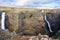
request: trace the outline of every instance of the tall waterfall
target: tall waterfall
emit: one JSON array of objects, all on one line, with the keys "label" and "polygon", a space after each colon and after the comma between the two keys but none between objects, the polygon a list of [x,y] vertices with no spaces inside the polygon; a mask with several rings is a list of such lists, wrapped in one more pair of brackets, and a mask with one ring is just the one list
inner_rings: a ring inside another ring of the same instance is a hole
[{"label": "tall waterfall", "polygon": [[48,22],[47,18],[45,13],[45,21],[47,22],[50,32],[53,32],[50,25],[49,20]]},{"label": "tall waterfall", "polygon": [[2,14],[1,18],[2,16],[1,21],[1,29],[5,30],[5,12],[2,12]]},{"label": "tall waterfall", "polygon": [[[44,18],[48,25],[50,33],[51,32],[53,32],[50,25],[49,21],[47,20],[46,13],[44,17]],[[44,12],[44,10],[41,11]]]}]

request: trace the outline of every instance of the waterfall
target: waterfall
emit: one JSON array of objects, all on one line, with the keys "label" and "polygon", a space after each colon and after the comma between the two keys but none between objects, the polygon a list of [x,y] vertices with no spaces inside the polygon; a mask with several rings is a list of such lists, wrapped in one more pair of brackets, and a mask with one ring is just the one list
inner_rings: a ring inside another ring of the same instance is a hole
[{"label": "waterfall", "polygon": [[47,22],[50,32],[53,32],[50,25],[49,20],[48,22],[47,18],[45,13],[45,21]]},{"label": "waterfall", "polygon": [[5,30],[5,12],[2,12],[2,14],[1,18],[2,16],[1,21],[1,29]]},{"label": "waterfall", "polygon": [[[48,25],[50,33],[51,32],[53,32],[50,25],[49,21],[47,20],[46,13],[44,17],[44,18]],[[44,10],[41,11],[44,13]]]}]

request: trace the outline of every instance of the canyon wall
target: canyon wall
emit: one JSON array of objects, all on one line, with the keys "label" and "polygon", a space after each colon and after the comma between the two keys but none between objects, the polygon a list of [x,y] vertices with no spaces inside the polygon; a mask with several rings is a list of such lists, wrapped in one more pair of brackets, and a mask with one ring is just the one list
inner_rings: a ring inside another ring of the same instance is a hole
[{"label": "canyon wall", "polygon": [[[41,10],[33,9],[35,10],[31,9],[25,9],[27,10],[23,9],[19,10],[21,9],[11,9],[13,10],[9,9],[11,10],[4,10],[6,12],[5,26],[7,30],[8,29],[10,32],[14,32],[13,31],[20,35],[38,35],[39,33],[43,34],[47,34],[48,36],[49,33],[46,22],[44,20],[44,14],[47,13],[47,15],[48,19],[52,26],[55,26],[55,24],[58,26],[60,25],[58,25],[60,21],[58,20],[60,20],[59,17],[60,13],[59,15],[59,10],[57,13],[57,10],[52,11],[50,10],[44,12],[46,13],[42,13]],[[1,11],[0,12],[1,13],[3,10]],[[55,28],[57,28],[56,26]],[[50,14],[49,15],[49,13],[50,13]],[[53,15],[54,15],[54,16],[53,17]],[[52,23],[51,24],[51,22],[52,22]],[[58,27],[58,28],[59,28],[60,27]],[[55,30],[55,29],[54,28],[54,30]]]}]

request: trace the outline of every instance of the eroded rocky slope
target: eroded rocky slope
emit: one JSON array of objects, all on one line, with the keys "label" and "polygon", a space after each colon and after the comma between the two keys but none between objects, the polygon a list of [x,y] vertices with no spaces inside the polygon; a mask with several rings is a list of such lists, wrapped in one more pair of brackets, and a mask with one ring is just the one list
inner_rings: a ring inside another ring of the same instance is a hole
[{"label": "eroded rocky slope", "polygon": [[[45,10],[45,12],[43,14],[41,10],[37,10],[37,9],[14,9],[14,8],[12,8],[8,10],[4,10],[6,12],[5,27],[6,27],[6,29],[8,29],[9,30],[9,32],[16,32],[19,36],[37,36],[40,32],[42,35],[49,35],[49,32],[47,27],[47,25],[44,19],[44,15],[45,15],[45,13],[47,14],[47,17],[52,26],[60,26],[58,25],[60,21],[59,20],[60,20],[59,17],[60,16],[60,12],[58,10],[50,11],[50,10]],[[57,32],[56,35],[59,35],[60,34],[60,32]],[[0,10],[0,15],[2,13],[3,10]],[[57,27],[55,27],[55,29],[54,30],[57,28]],[[47,12],[49,12],[47,13]],[[49,14],[50,13],[50,14]],[[52,23],[51,22],[52,22]],[[59,28],[59,27],[58,27]]]}]

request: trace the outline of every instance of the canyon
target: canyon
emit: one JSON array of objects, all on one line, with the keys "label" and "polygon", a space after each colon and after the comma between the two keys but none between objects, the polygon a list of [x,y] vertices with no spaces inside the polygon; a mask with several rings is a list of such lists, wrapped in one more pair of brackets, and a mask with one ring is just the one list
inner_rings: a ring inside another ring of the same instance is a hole
[{"label": "canyon", "polygon": [[[0,8],[0,18],[2,18],[2,13],[4,10],[5,14],[5,22],[3,22],[1,20],[3,19],[0,19],[0,26],[2,27],[2,22],[3,24],[4,26],[5,24],[5,28],[2,28],[3,29],[8,30],[10,32],[15,32],[17,35],[22,36],[35,36],[39,35],[40,32],[42,35],[47,35],[51,37],[58,37],[60,34],[60,9],[32,9],[24,8],[26,9],[22,8],[18,9],[19,8]],[[48,24],[45,19],[44,17],[46,13],[46,18],[50,24],[51,30],[54,32],[50,32],[48,25]],[[44,10],[44,12],[41,11]]]}]

